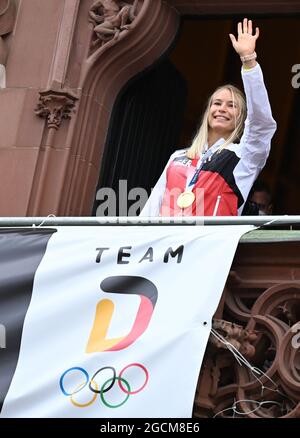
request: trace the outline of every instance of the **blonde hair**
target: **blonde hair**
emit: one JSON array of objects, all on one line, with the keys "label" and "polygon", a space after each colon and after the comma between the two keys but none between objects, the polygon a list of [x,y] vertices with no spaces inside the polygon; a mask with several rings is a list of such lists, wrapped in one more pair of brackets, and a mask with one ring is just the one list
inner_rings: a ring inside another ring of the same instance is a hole
[{"label": "blonde hair", "polygon": [[235,128],[230,135],[222,145],[218,148],[218,152],[219,152],[231,143],[239,141],[243,133],[244,128],[244,124],[246,117],[247,113],[245,97],[243,93],[236,87],[230,84],[226,84],[217,88],[212,94],[209,99],[205,110],[202,119],[200,127],[196,135],[193,140],[191,145],[187,151],[186,155],[191,159],[196,158],[203,152],[204,148],[208,141],[208,131],[209,127],[208,124],[209,110],[211,106],[213,98],[216,93],[221,90],[226,89],[230,91],[232,95],[232,100],[234,104],[236,100],[237,107],[239,110],[238,116],[235,120]]}]

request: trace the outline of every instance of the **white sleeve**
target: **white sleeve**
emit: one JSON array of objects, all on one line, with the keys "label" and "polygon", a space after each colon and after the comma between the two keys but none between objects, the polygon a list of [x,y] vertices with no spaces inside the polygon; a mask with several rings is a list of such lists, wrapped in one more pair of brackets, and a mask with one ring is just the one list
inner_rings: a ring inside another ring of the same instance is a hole
[{"label": "white sleeve", "polygon": [[173,159],[175,154],[174,152],[169,159],[162,173],[155,186],[152,190],[151,194],[140,214],[140,216],[147,216],[151,217],[155,216],[159,216],[160,211],[164,193],[166,188],[166,184],[167,176],[166,177],[168,167],[170,163]]},{"label": "white sleeve", "polygon": [[253,170],[257,167],[259,172],[264,166],[270,151],[271,140],[276,130],[277,125],[273,118],[268,97],[263,78],[261,67],[258,63],[253,69],[242,69],[242,76],[247,104],[247,116],[243,135],[240,142],[241,150],[241,157],[244,165]]}]

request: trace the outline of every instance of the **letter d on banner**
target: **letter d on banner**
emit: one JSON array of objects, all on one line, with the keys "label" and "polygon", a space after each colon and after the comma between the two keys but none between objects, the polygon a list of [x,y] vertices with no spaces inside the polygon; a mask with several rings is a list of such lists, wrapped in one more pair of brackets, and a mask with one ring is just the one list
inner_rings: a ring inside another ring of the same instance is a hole
[{"label": "letter d on banner", "polygon": [[149,280],[143,277],[131,276],[113,276],[103,280],[100,287],[104,292],[109,293],[138,295],[141,301],[136,316],[132,329],[127,335],[117,338],[106,339],[106,337],[114,310],[114,305],[113,301],[108,299],[102,300],[97,304],[95,318],[86,349],[86,353],[91,353],[105,351],[116,351],[127,348],[131,344],[144,333],[149,323],[156,304],[158,293],[156,286]]}]

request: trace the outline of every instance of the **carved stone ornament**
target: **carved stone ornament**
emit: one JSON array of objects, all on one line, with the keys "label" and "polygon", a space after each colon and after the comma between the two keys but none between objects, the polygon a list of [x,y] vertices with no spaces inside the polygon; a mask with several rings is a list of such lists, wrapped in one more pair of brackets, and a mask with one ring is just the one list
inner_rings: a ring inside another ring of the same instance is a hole
[{"label": "carved stone ornament", "polygon": [[[266,273],[266,287],[263,286],[264,278],[253,281],[256,266],[248,269],[247,274],[242,277],[230,275],[227,284],[222,317],[230,318],[231,322],[221,319],[213,319],[213,327],[218,334],[222,335],[222,339],[211,336],[203,363],[197,389],[194,408],[194,417],[255,418],[300,418],[300,289],[299,280],[278,282],[273,280],[274,285],[270,285],[270,273]],[[226,347],[224,340],[228,342],[245,357],[252,368],[238,362],[235,356]],[[284,275],[291,277],[290,271],[295,272],[296,266],[294,259],[289,266],[283,261],[286,270]]]},{"label": "carved stone ornament", "polygon": [[45,90],[40,92],[40,101],[37,106],[35,110],[35,114],[40,117],[47,119],[47,124],[49,129],[51,128],[58,129],[60,126],[63,119],[71,119],[71,113],[74,112],[75,103],[78,98],[73,94],[69,90],[68,92],[64,91]]},{"label": "carved stone ornament", "polygon": [[[254,356],[255,352],[255,348],[252,344],[256,341],[258,336],[256,332],[252,330],[248,330],[239,325],[225,320],[213,319],[213,328],[228,342],[232,345],[239,351],[247,358]],[[227,346],[211,334],[209,340],[216,348],[220,348],[227,349]]]},{"label": "carved stone ornament", "polygon": [[94,26],[95,37],[92,43],[92,46],[98,45],[102,45],[106,42],[113,39],[117,39],[122,31],[130,29],[131,24],[136,17],[137,13],[138,0],[134,0],[132,4],[131,3],[117,0],[96,0],[92,5],[89,12],[90,20]]}]

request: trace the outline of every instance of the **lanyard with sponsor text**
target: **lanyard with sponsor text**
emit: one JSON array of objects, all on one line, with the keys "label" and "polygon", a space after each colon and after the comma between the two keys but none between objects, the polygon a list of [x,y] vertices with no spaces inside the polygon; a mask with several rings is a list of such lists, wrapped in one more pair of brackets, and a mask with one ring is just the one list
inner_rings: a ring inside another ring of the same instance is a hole
[{"label": "lanyard with sponsor text", "polygon": [[207,160],[209,160],[214,153],[218,147],[210,147],[202,156],[198,161],[194,174],[190,180],[189,183],[187,179],[186,186],[186,191],[192,191],[194,187],[198,180],[200,172],[203,166]]}]

